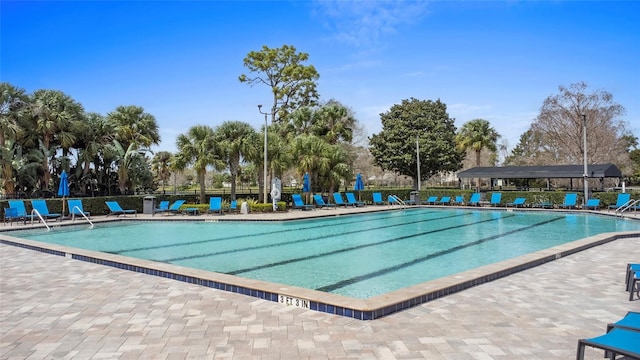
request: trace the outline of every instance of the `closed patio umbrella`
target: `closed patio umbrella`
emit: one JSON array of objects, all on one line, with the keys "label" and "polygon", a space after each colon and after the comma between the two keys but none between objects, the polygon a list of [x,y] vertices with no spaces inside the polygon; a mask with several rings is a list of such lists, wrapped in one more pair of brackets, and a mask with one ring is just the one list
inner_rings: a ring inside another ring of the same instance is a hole
[{"label": "closed patio umbrella", "polygon": [[356,177],[356,181],[354,186],[354,190],[357,191],[358,191],[358,197],[360,201],[360,191],[364,190],[364,185],[363,181],[362,176],[359,172]]},{"label": "closed patio umbrella", "polygon": [[311,190],[310,185],[309,173],[305,173],[303,177],[303,185],[302,192],[305,193],[305,199],[307,203],[309,202],[309,198],[308,194]]},{"label": "closed patio umbrella", "polygon": [[303,185],[302,192],[310,192],[310,181],[308,173],[305,173],[303,177]]},{"label": "closed patio umbrella", "polygon": [[63,204],[62,205],[62,213],[64,217],[65,209],[64,197],[69,197],[69,189],[68,176],[64,169],[60,176],[60,182],[57,195],[62,197]]}]

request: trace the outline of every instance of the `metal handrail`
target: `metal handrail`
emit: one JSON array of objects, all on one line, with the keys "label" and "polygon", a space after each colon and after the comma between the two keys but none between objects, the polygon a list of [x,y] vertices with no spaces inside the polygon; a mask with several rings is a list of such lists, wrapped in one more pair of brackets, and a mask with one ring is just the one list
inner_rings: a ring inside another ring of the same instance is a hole
[{"label": "metal handrail", "polygon": [[615,214],[617,216],[619,211],[621,218],[623,215],[624,211],[626,211],[633,207],[637,204],[640,203],[640,199],[634,200],[635,199],[630,199],[630,200],[616,209]]},{"label": "metal handrail", "polygon": [[36,209],[32,209],[31,214],[31,224],[33,224],[33,219],[34,213],[38,216],[47,229],[47,231],[48,231],[52,230],[50,228],[44,219],[41,215]]},{"label": "metal handrail", "polygon": [[388,195],[404,207],[406,207],[407,206],[405,202],[402,200],[396,195]]},{"label": "metal handrail", "polygon": [[75,221],[75,217],[76,213],[75,211],[77,208],[78,213],[82,215],[90,224],[91,226],[89,227],[93,229],[94,225],[91,221],[86,215],[83,210],[78,207],[79,206],[74,206],[72,209],[72,221]]}]

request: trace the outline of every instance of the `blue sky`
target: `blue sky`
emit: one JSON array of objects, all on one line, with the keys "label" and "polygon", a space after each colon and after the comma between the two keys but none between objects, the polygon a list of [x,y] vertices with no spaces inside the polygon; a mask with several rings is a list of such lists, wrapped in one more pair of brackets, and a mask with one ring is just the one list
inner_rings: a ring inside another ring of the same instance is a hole
[{"label": "blue sky", "polygon": [[476,118],[487,118],[512,148],[537,114],[545,98],[558,93],[558,86],[584,81],[593,89],[607,90],[627,111],[625,118],[634,134],[640,137],[640,2],[584,1],[232,1],[66,1],[1,1],[0,79],[31,92],[43,88],[61,90],[82,104],[86,111],[106,114],[120,105],[139,105],[157,118],[162,142],[155,150],[175,151],[176,136],[201,123],[214,127],[228,120],[246,121],[259,130],[265,118],[258,113],[257,104],[270,105],[270,90],[264,86],[249,86],[238,81],[238,76],[247,72],[242,63],[247,53],[266,45],[273,48],[288,44],[310,55],[310,61],[321,75],[317,85],[322,100],[335,99],[350,107],[369,135],[381,131],[380,114],[409,97],[444,101],[457,126]]}]

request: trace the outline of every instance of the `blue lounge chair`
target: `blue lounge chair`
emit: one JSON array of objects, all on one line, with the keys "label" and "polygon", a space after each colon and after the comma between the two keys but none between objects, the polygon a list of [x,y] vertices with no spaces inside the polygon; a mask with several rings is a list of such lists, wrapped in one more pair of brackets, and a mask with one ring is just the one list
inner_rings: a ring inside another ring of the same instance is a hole
[{"label": "blue lounge chair", "polygon": [[90,212],[84,211],[83,206],[82,200],[78,199],[70,199],[67,201],[68,205],[69,213],[73,219],[71,220],[75,220],[75,216],[85,216],[90,219]]},{"label": "blue lounge chair", "polygon": [[451,201],[451,197],[449,196],[443,196],[438,202],[438,204],[443,205],[449,205]]},{"label": "blue lounge chair", "polygon": [[217,213],[221,215],[222,215],[222,198],[220,197],[211,197],[210,200],[209,208],[208,209],[208,213]]},{"label": "blue lounge chair", "polygon": [[473,193],[471,197],[469,203],[469,205],[474,206],[479,206],[480,204],[481,198],[481,194],[479,193]]},{"label": "blue lounge chair", "polygon": [[133,214],[137,217],[137,211],[132,209],[123,209],[117,201],[107,201],[105,202],[110,212],[107,216],[111,215],[115,215],[117,216],[122,215]]},{"label": "blue lounge chair", "polygon": [[552,209],[554,205],[553,203],[549,202],[542,202],[534,204],[533,203],[532,207],[535,208]]},{"label": "blue lounge chair", "polygon": [[233,200],[230,202],[229,209],[229,213],[233,213],[232,212],[237,214],[238,213],[237,200]]},{"label": "blue lounge chair", "polygon": [[321,208],[336,208],[336,204],[332,204],[326,203],[320,194],[315,194],[314,193],[313,198],[317,206]]},{"label": "blue lounge chair", "polygon": [[512,202],[506,204],[507,207],[511,206],[518,207],[524,207],[524,206],[526,199],[527,198],[522,197],[518,197]]},{"label": "blue lounge chair", "polygon": [[336,206],[342,206],[346,207],[347,205],[344,201],[341,194],[336,192],[337,193],[333,193],[334,201]]},{"label": "blue lounge chair", "polygon": [[490,202],[490,206],[501,206],[501,201],[502,193],[497,192],[492,194]]},{"label": "blue lounge chair", "polygon": [[629,202],[631,194],[629,193],[620,193],[622,194],[618,194],[616,204],[614,205],[610,205],[608,206],[608,210],[614,209],[614,210],[619,208],[623,206]]},{"label": "blue lounge chair", "polygon": [[632,301],[634,292],[636,292],[640,299],[640,263],[637,264],[633,263],[628,263],[627,266],[627,270],[626,277],[625,281],[626,289],[629,293],[629,301]]},{"label": "blue lounge chair", "polygon": [[636,331],[619,328],[614,328],[609,332],[600,336],[592,338],[579,340],[576,358],[578,360],[583,360],[584,358],[585,347],[588,346],[604,350],[607,354],[611,354],[611,359],[615,359],[617,355],[623,355],[627,357],[636,359],[640,358],[640,331]]},{"label": "blue lounge chair", "polygon": [[21,219],[23,219],[22,218],[18,216],[18,210],[15,208],[10,207],[4,209],[4,221],[5,225],[8,221],[12,226],[13,221],[17,221]]},{"label": "blue lounge chair", "polygon": [[33,215],[27,213],[24,202],[23,200],[8,200],[9,206],[11,208],[15,209],[16,217],[16,218],[21,219],[26,223],[27,219],[32,220],[33,220]]},{"label": "blue lounge chair", "polygon": [[431,196],[422,202],[424,203],[422,204],[431,205],[435,205],[437,203],[438,199],[438,197],[436,196]]},{"label": "blue lounge chair", "polygon": [[593,198],[588,200],[584,207],[585,209],[589,209],[596,210],[600,207],[600,199],[593,199]]},{"label": "blue lounge chair", "polygon": [[629,330],[640,331],[640,312],[635,312],[629,311],[624,317],[615,323],[611,323],[607,325],[607,332],[609,332],[615,328],[619,328]]},{"label": "blue lounge chair", "polygon": [[372,195],[372,203],[375,205],[384,205],[384,200],[383,202],[382,194],[378,192],[374,192]]},{"label": "blue lounge chair", "polygon": [[310,204],[305,204],[300,194],[292,194],[293,207],[294,209],[307,210],[312,210],[316,207],[315,206]]},{"label": "blue lounge chair", "polygon": [[157,213],[163,213],[169,210],[169,201],[161,201],[158,207],[154,209],[154,214]]},{"label": "blue lounge chair", "polygon": [[559,205],[560,208],[575,208],[577,205],[577,200],[578,194],[574,193],[569,193],[565,195],[565,199],[563,204]]},{"label": "blue lounge chair", "polygon": [[165,210],[163,212],[167,213],[171,213],[176,214],[180,211],[181,206],[187,201],[185,200],[176,200],[174,203]]},{"label": "blue lounge chair", "polygon": [[42,218],[46,220],[51,219],[55,219],[59,220],[60,219],[62,215],[58,213],[50,213],[47,205],[45,200],[31,200],[31,204],[33,209],[39,213]]},{"label": "blue lounge chair", "polygon": [[347,205],[356,207],[360,207],[365,206],[365,203],[360,201],[357,201],[353,193],[347,192],[345,194],[347,198]]},{"label": "blue lounge chair", "polygon": [[454,205],[464,205],[465,201],[464,198],[464,196],[456,196],[454,201],[451,203]]}]

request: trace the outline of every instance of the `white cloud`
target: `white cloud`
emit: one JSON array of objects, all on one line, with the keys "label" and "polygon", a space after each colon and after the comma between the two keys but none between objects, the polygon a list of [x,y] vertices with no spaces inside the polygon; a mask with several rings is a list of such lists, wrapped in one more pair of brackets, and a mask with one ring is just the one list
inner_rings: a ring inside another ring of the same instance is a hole
[{"label": "white cloud", "polygon": [[397,1],[389,0],[367,1],[350,1],[332,0],[330,1],[316,1],[315,6],[318,17],[324,20],[325,27],[329,29],[334,39],[345,44],[361,48],[369,48],[379,46],[384,42],[383,36],[390,34],[395,34],[401,25],[414,23],[422,18],[427,12],[428,1]]},{"label": "white cloud", "polygon": [[482,105],[460,104],[454,104],[446,106],[449,113],[455,112],[456,114],[461,115],[466,118],[469,114],[473,114],[481,112],[485,112],[491,109],[491,105]]}]

